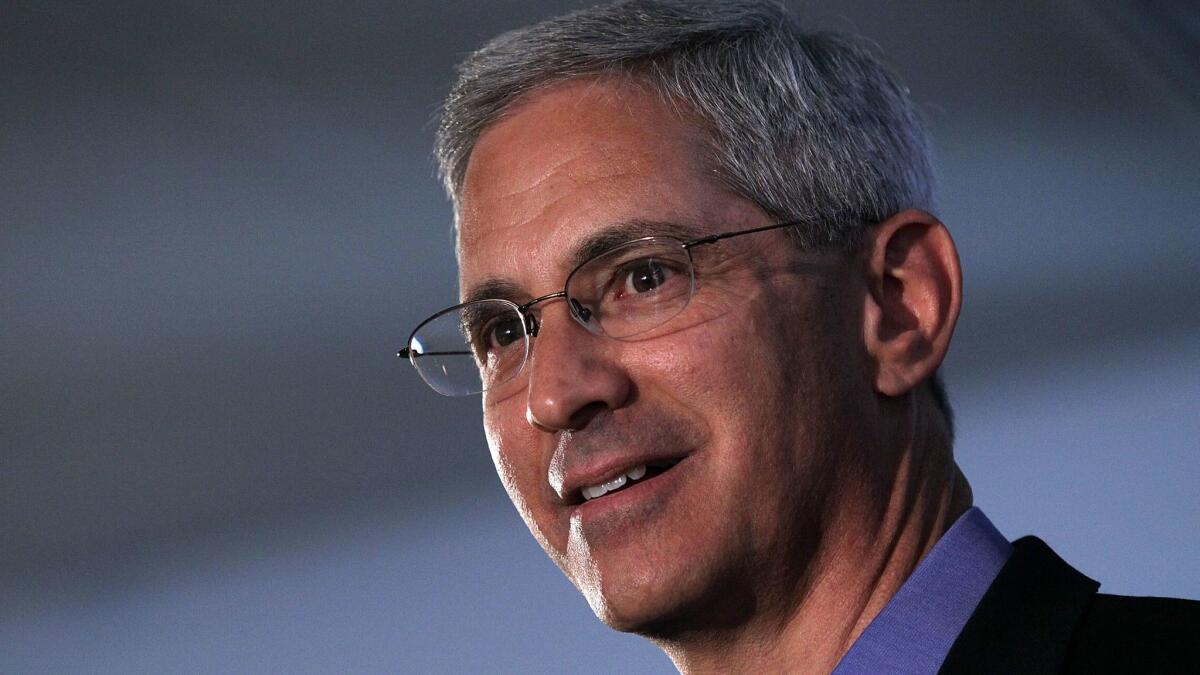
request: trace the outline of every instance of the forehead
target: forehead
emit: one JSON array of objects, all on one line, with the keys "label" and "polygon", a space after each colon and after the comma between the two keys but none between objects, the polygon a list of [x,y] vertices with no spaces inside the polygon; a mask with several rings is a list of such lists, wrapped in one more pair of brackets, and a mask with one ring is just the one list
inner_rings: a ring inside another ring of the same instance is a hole
[{"label": "forehead", "polygon": [[539,91],[479,136],[465,174],[459,210],[459,262],[463,294],[482,279],[511,278],[519,285],[530,285],[538,275],[557,278],[582,242],[603,230],[656,222],[686,227],[712,220],[735,199],[717,183],[705,160],[705,137],[697,125],[687,122],[674,107],[634,84],[606,79],[573,80]]}]

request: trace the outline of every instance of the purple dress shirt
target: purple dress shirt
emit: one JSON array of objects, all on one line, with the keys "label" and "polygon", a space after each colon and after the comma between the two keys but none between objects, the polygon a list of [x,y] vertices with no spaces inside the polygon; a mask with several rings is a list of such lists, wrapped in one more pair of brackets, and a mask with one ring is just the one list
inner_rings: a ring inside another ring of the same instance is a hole
[{"label": "purple dress shirt", "polygon": [[937,673],[952,645],[987,590],[1012,552],[1012,546],[996,529],[980,509],[972,507],[959,518],[934,546],[899,590],[846,653],[833,672],[837,675],[878,674],[888,673],[905,674]]}]

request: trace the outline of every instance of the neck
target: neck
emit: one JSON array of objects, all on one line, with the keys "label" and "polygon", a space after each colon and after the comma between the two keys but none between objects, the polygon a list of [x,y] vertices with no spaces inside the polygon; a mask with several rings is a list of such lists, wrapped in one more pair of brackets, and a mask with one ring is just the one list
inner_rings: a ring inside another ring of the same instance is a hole
[{"label": "neck", "polygon": [[938,412],[913,412],[929,406],[913,406],[890,441],[880,444],[882,451],[896,459],[877,486],[837,505],[812,560],[797,564],[805,568],[805,579],[794,587],[800,589],[780,611],[763,611],[744,624],[713,634],[693,634],[679,640],[657,640],[682,673],[735,672],[829,673],[886,604],[887,604],[942,535],[973,504],[969,484],[953,461],[948,434]]}]

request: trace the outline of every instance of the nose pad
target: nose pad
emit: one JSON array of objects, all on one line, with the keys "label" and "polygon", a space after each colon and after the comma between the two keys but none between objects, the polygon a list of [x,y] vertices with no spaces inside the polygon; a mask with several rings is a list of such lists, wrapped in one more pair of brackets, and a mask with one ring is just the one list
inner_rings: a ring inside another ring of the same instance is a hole
[{"label": "nose pad", "polygon": [[591,319],[593,315],[592,311],[585,307],[574,298],[569,298],[569,303],[572,313],[578,321],[586,327],[589,331],[594,332],[595,327],[591,325]]},{"label": "nose pad", "polygon": [[537,337],[540,325],[533,313],[530,312],[525,314],[526,331],[530,337]]}]

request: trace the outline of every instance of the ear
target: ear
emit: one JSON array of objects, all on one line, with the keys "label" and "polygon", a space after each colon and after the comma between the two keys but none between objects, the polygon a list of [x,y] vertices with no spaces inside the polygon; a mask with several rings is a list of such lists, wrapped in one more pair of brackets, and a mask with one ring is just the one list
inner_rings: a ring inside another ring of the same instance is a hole
[{"label": "ear", "polygon": [[903,395],[934,374],[946,355],[961,306],[962,277],[956,248],[946,227],[934,216],[919,210],[907,210],[870,229],[863,247],[863,271],[867,288],[864,317],[865,345],[875,364],[875,389],[882,394],[895,397]]}]

